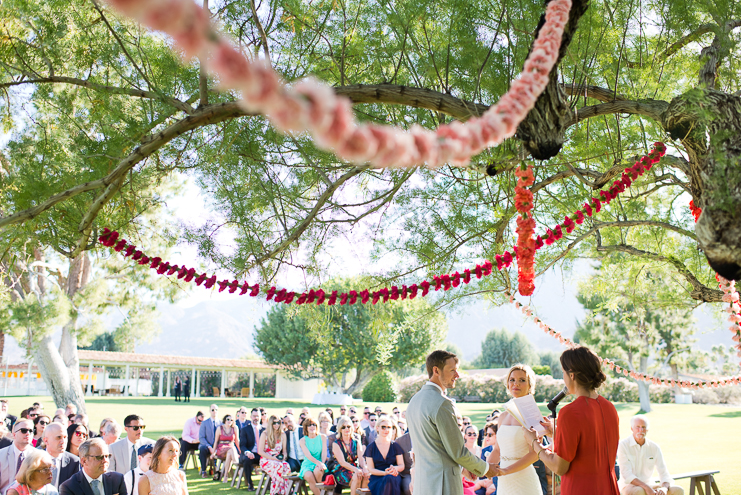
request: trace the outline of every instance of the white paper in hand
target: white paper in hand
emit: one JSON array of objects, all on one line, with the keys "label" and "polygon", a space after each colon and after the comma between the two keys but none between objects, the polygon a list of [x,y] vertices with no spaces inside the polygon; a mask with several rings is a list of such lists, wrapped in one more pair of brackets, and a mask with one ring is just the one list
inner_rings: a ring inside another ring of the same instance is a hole
[{"label": "white paper in hand", "polygon": [[518,421],[526,428],[531,428],[540,434],[544,434],[545,430],[540,423],[543,417],[532,394],[527,394],[525,397],[511,399],[519,413]]}]

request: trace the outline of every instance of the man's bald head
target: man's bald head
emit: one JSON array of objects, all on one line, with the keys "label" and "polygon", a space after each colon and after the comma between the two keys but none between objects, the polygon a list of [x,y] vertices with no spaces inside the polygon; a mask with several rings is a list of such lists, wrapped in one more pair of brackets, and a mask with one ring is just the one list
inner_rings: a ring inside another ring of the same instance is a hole
[{"label": "man's bald head", "polygon": [[67,441],[67,432],[63,425],[56,423],[50,423],[44,430],[43,438],[47,451],[52,457],[56,458],[66,449]]}]

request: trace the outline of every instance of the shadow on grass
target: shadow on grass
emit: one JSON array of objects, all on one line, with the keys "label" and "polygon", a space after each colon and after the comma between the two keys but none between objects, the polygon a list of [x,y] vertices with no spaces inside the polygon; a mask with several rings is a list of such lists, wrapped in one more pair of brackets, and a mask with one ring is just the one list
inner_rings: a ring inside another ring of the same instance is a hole
[{"label": "shadow on grass", "polygon": [[731,411],[727,412],[714,414],[709,415],[709,417],[725,418],[737,418],[741,417],[741,411]]}]

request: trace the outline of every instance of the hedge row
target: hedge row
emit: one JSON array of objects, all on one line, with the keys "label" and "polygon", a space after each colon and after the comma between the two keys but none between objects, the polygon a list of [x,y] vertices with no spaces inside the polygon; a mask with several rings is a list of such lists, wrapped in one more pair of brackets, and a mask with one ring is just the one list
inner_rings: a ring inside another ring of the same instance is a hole
[{"label": "hedge row", "polygon": [[[498,377],[480,374],[463,376],[458,380],[454,389],[448,391],[449,395],[460,402],[465,402],[467,397],[476,396],[483,402],[490,403],[503,403],[509,400],[504,383],[506,377]],[[637,383],[625,378],[609,378],[599,391],[602,396],[613,402],[639,402]],[[741,403],[741,387],[736,386],[714,389],[703,389],[693,392],[693,402],[707,404],[734,404]],[[537,377],[534,397],[538,403],[546,401],[555,396],[564,386],[563,379],[555,379],[548,375]],[[411,398],[428,380],[426,374],[415,377],[409,377],[402,380],[399,385],[399,401],[408,402]],[[649,389],[651,403],[673,403],[672,387],[651,385]]]}]

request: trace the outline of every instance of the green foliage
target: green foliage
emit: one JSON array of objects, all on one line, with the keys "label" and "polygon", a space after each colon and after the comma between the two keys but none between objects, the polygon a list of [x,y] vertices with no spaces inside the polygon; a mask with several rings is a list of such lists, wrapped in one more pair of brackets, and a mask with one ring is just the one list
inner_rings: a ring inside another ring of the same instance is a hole
[{"label": "green foliage", "polygon": [[563,371],[561,367],[560,360],[560,356],[554,352],[549,351],[539,353],[540,363],[541,366],[547,366],[551,372],[547,374],[549,374],[555,378],[563,378]]},{"label": "green foliage", "polygon": [[365,402],[396,402],[396,394],[394,390],[394,383],[392,375],[388,371],[384,370],[372,377],[362,390],[362,400]]},{"label": "green foliage", "polygon": [[482,353],[476,361],[476,366],[480,368],[507,368],[519,363],[532,365],[538,362],[538,357],[530,343],[524,335],[519,332],[511,333],[505,329],[493,329],[487,334],[482,343]]},{"label": "green foliage", "polygon": [[551,375],[551,369],[549,365],[533,365],[532,368],[535,374],[538,375]]},{"label": "green foliage", "polygon": [[[443,314],[435,310],[425,300],[417,299],[404,304],[352,305],[311,305],[295,306],[277,305],[270,309],[255,333],[255,348],[268,363],[283,365],[295,377],[321,377],[333,387],[340,388],[349,393],[360,389],[371,378],[383,369],[396,370],[421,364],[429,351],[442,342],[447,332],[447,323]],[[328,284],[329,290],[345,290],[368,282],[360,279],[349,279]]]}]

